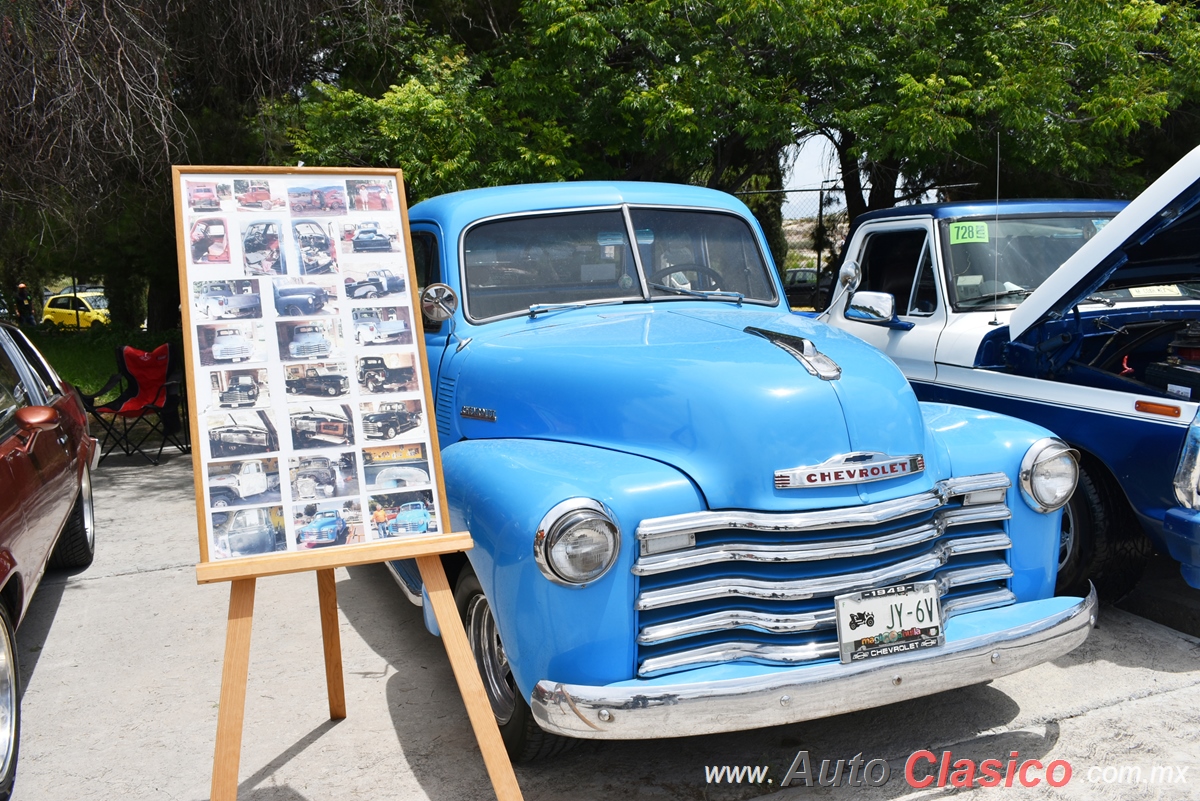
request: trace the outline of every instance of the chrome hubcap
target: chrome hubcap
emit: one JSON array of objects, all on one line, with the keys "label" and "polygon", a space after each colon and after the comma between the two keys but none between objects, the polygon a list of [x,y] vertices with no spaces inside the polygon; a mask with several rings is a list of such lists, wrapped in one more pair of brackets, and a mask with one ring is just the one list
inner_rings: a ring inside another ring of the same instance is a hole
[{"label": "chrome hubcap", "polygon": [[511,719],[516,707],[516,693],[510,665],[500,638],[486,598],[481,594],[472,597],[467,610],[467,634],[478,665],[493,712],[498,724],[503,725]]},{"label": "chrome hubcap", "polygon": [[6,635],[1,637],[3,644],[0,648],[0,750],[0,775],[8,775],[14,752],[16,737],[16,716],[17,690],[15,676],[15,656],[12,640]]},{"label": "chrome hubcap", "polygon": [[1058,567],[1061,572],[1070,557],[1074,547],[1076,532],[1076,523],[1071,505],[1069,502],[1063,509],[1060,536]]}]

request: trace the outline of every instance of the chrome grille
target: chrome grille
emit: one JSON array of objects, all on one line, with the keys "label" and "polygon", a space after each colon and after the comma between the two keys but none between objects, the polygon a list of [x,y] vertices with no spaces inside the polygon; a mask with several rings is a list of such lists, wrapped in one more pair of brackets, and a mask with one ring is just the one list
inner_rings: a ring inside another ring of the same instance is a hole
[{"label": "chrome grille", "polygon": [[236,390],[227,390],[221,394],[221,402],[226,403],[233,403],[239,405],[245,403],[253,403],[253,399],[248,391]]},{"label": "chrome grille", "polygon": [[370,436],[382,436],[384,432],[383,428],[379,423],[370,421],[364,421],[363,428],[365,435]]},{"label": "chrome grille", "polygon": [[292,351],[295,356],[302,357],[324,355],[328,353],[328,346],[324,343],[293,343]]},{"label": "chrome grille", "polygon": [[1002,472],[942,481],[927,493],[859,507],[784,513],[732,511],[702,512],[645,520],[638,526],[639,556],[632,569],[640,584],[635,604],[638,621],[638,675],[647,676],[732,661],[792,665],[839,657],[833,599],[840,594],[913,581],[938,581],[944,617],[1012,603],[1015,599],[1006,583],[1013,573],[1007,562],[1009,509],[1003,500],[1010,482]]}]

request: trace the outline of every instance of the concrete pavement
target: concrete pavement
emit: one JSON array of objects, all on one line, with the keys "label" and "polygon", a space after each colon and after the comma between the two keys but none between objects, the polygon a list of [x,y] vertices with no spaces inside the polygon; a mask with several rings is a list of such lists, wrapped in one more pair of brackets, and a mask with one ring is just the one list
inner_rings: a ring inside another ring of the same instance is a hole
[{"label": "concrete pavement", "polygon": [[[743,733],[643,742],[585,742],[558,759],[516,768],[525,799],[624,799],[875,798],[927,797],[951,789],[914,791],[903,779],[905,760],[918,749],[953,750],[956,759],[1007,759],[1012,750],[1041,761],[1068,760],[1075,774],[1064,787],[996,788],[1022,798],[1200,798],[1200,641],[1124,611],[1105,608],[1098,628],[1084,646],[1058,661],[985,685],[826,720]],[[208,797],[229,589],[227,585],[197,586],[194,574],[197,546],[190,457],[175,457],[158,468],[110,459],[95,475],[98,543],[96,562],[83,573],[47,575],[17,636],[24,686],[21,754],[14,800],[23,801],[150,799],[197,801]],[[425,633],[419,610],[407,603],[382,565],[336,570],[349,718],[333,724],[327,717],[315,575],[299,574],[258,580],[239,797],[245,801],[316,801],[320,799],[428,799],[432,801],[491,798],[490,787],[440,641]],[[815,759],[886,759],[893,778],[880,788],[778,786],[801,748]],[[705,767],[767,765],[770,782],[708,783]],[[1148,782],[1155,765],[1184,769],[1185,782]],[[1133,766],[1143,769],[1140,784],[1116,769]]]}]

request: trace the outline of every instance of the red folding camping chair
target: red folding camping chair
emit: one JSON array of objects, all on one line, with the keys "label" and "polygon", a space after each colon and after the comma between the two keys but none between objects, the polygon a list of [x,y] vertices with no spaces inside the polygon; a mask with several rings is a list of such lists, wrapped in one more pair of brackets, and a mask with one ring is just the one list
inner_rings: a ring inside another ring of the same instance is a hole
[{"label": "red folding camping chair", "polygon": [[[182,365],[177,348],[168,342],[148,352],[128,346],[118,347],[116,352],[118,373],[114,374],[100,391],[91,396],[84,396],[84,405],[106,433],[101,444],[101,461],[118,449],[127,456],[138,453],[157,466],[165,446],[170,445],[185,453],[190,452],[190,436],[186,420],[186,405],[182,396],[183,376]],[[120,387],[121,391],[115,399],[98,406],[94,400]],[[155,452],[152,438],[157,438],[157,448]]]}]

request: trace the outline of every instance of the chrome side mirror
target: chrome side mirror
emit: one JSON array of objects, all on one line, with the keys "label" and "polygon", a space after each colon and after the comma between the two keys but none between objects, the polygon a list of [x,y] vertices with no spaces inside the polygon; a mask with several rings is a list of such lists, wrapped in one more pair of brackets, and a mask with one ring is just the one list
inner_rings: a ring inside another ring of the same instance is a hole
[{"label": "chrome side mirror", "polygon": [[860,265],[855,261],[846,261],[839,270],[838,279],[838,284],[848,292],[854,292],[859,286],[861,279],[861,272]]},{"label": "chrome side mirror", "polygon": [[844,313],[846,319],[854,321],[897,329],[908,330],[913,327],[913,323],[900,320],[896,315],[894,295],[888,293],[871,291],[855,292],[849,300]]},{"label": "chrome side mirror", "polygon": [[440,323],[453,317],[458,307],[458,299],[453,289],[444,283],[434,283],[427,286],[421,293],[420,299],[422,313],[429,320]]}]

